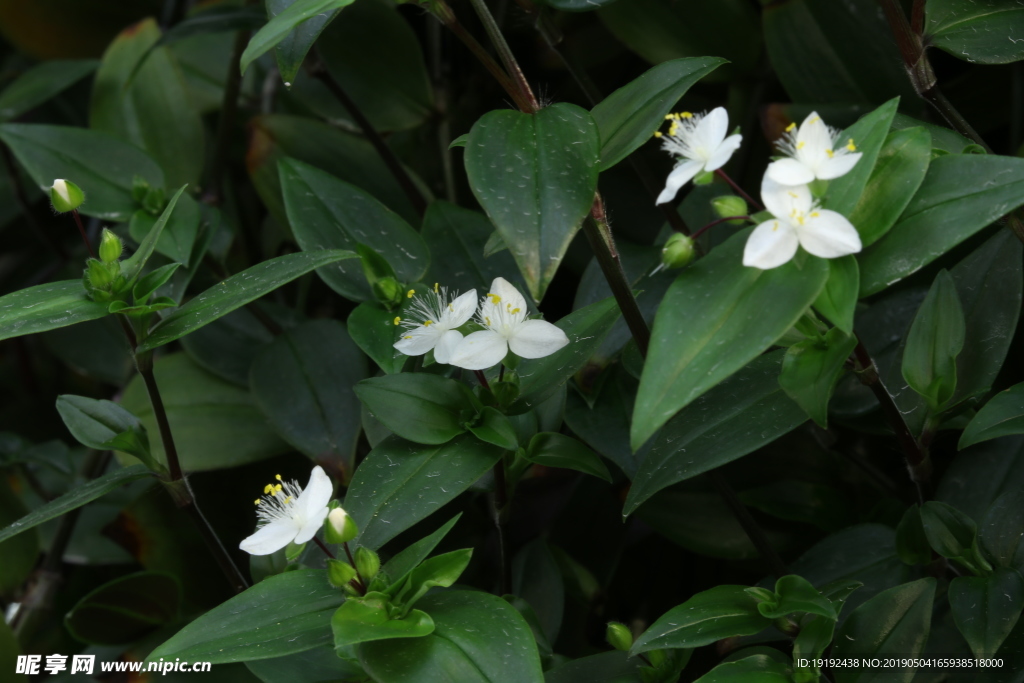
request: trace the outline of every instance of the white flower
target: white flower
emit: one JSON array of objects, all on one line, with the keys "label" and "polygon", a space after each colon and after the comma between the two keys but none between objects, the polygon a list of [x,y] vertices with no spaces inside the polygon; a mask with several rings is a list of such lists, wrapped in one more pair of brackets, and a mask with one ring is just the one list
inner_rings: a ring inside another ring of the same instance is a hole
[{"label": "white flower", "polygon": [[333,492],[331,481],[320,466],[316,466],[312,471],[308,486],[304,489],[300,488],[297,481],[283,482],[278,474],[276,478],[279,483],[266,485],[262,498],[256,500],[259,529],[241,542],[239,548],[252,555],[268,555],[292,543],[301,544],[309,541],[321,527],[329,512],[328,504]]},{"label": "white flower", "polygon": [[798,246],[802,246],[809,253],[824,258],[834,258],[860,252],[862,244],[857,230],[845,217],[834,211],[819,208],[814,204],[810,189],[805,185],[791,186],[778,184],[766,172],[762,183],[761,194],[765,207],[775,217],[758,225],[748,238],[744,252],[743,265],[766,269],[774,268],[789,261],[796,253]]},{"label": "white flower", "polygon": [[[449,298],[446,288],[441,288],[435,283],[433,291],[415,297],[409,311],[414,319],[406,320],[396,317],[394,321],[396,325],[403,325],[408,331],[393,347],[407,356],[421,356],[433,348],[436,362],[444,364],[449,363],[452,352],[458,343],[463,339],[463,335],[455,329],[469,321],[476,309],[476,290],[471,290],[460,296]],[[413,296],[413,289],[408,294]]]},{"label": "white flower", "polygon": [[803,185],[816,179],[825,180],[834,179],[846,174],[856,165],[862,154],[857,152],[853,139],[849,138],[846,144],[838,146],[840,131],[826,126],[817,112],[812,112],[797,129],[795,124],[791,123],[776,147],[787,157],[769,164],[768,173],[775,182],[785,185]]},{"label": "white flower", "polygon": [[502,361],[509,349],[521,358],[532,359],[548,356],[567,345],[569,340],[563,331],[554,325],[540,319],[528,320],[526,301],[516,288],[504,279],[498,276],[492,283],[491,290],[482,301],[477,319],[486,329],[469,334],[455,348],[450,361],[452,365],[471,370],[482,370],[493,366]]},{"label": "white flower", "polygon": [[656,205],[672,201],[680,188],[702,171],[714,171],[724,166],[742,142],[742,135],[736,134],[726,137],[728,130],[728,116],[724,107],[718,107],[705,115],[686,112],[666,116],[671,122],[667,135],[655,133],[656,137],[663,138],[662,149],[679,157],[677,165],[667,178],[665,187],[656,200]]}]

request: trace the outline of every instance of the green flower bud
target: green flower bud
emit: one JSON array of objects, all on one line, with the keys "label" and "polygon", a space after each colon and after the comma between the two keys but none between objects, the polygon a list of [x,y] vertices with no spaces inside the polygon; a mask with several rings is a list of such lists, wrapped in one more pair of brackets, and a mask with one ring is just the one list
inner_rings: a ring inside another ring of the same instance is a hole
[{"label": "green flower bud", "polygon": [[62,179],[55,179],[50,190],[50,199],[54,210],[59,213],[66,213],[77,209],[85,200],[84,192],[74,183],[68,180]]},{"label": "green flower bud", "polygon": [[118,261],[123,251],[123,242],[118,236],[108,229],[104,228],[101,238],[101,242],[99,248],[99,255],[102,262],[108,264],[113,263]]},{"label": "green flower bud", "polygon": [[371,581],[377,575],[381,565],[379,557],[375,552],[365,547],[358,547],[355,553],[355,561],[359,576],[367,582]]},{"label": "green flower bud", "polygon": [[662,262],[666,268],[680,268],[690,263],[693,259],[695,255],[695,251],[693,242],[691,238],[680,233],[675,233],[668,239],[663,248],[661,258]]},{"label": "green flower bud", "polygon": [[163,210],[166,204],[165,195],[163,189],[157,188],[148,188],[146,191],[141,203],[144,210],[154,216],[159,215]]},{"label": "green flower bud", "polygon": [[87,260],[86,276],[91,290],[96,290],[109,291],[115,279],[119,273],[116,271],[112,272],[110,266],[94,259]]},{"label": "green flower bud", "polygon": [[354,521],[341,507],[336,507],[330,511],[325,521],[324,532],[327,543],[334,544],[338,544],[345,543],[354,539],[358,533],[358,528]]},{"label": "green flower bud", "polygon": [[609,644],[617,650],[628,652],[633,644],[633,636],[628,627],[621,623],[612,621],[614,622],[608,622],[606,632],[606,639]]},{"label": "green flower bud", "polygon": [[[748,206],[745,200],[740,197],[732,195],[727,195],[714,198],[711,202],[713,208],[716,214],[719,218],[728,218],[736,216],[746,216],[748,212]],[[727,224],[739,225],[745,222],[742,220],[735,220],[731,221],[727,221]]]},{"label": "green flower bud", "polygon": [[340,588],[345,587],[351,580],[357,576],[356,569],[349,563],[341,560],[333,559],[327,559],[327,570],[328,580],[333,587]]},{"label": "green flower bud", "polygon": [[372,289],[374,294],[378,301],[384,305],[390,310],[400,305],[405,295],[403,286],[394,277],[384,277],[372,282]]},{"label": "green flower bud", "polygon": [[702,171],[695,176],[693,180],[694,185],[697,186],[710,185],[714,180],[714,171]]}]

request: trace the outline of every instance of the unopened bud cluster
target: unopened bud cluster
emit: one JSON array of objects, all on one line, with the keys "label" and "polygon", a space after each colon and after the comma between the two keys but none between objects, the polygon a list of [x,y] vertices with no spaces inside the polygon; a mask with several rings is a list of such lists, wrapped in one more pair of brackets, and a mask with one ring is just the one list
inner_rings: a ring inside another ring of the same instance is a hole
[{"label": "unopened bud cluster", "polygon": [[119,237],[108,229],[103,229],[99,250],[99,259],[88,258],[83,279],[84,286],[96,302],[108,302],[114,300],[126,287],[127,283],[121,271],[120,257],[123,251],[123,242]]}]

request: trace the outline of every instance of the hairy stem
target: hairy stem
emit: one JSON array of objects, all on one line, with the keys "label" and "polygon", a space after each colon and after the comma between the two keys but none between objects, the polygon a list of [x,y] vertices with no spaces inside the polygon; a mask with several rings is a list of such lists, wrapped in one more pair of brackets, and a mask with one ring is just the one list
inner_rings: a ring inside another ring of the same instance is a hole
[{"label": "hairy stem", "polygon": [[486,0],[469,0],[483,24],[488,36],[507,72],[511,77],[523,101],[527,103],[528,109],[522,110],[528,113],[532,113],[541,109],[532,90],[502,34],[498,25],[486,4]]}]

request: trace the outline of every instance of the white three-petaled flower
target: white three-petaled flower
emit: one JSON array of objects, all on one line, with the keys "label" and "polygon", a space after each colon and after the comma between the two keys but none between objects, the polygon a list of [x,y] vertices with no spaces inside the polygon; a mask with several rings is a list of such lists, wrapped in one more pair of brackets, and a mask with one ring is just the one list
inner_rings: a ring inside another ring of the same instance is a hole
[{"label": "white three-petaled flower", "polygon": [[686,112],[669,115],[670,128],[666,135],[656,132],[655,136],[663,139],[662,149],[678,157],[677,165],[667,178],[665,187],[656,200],[656,205],[672,201],[680,188],[702,171],[714,171],[724,166],[742,142],[742,135],[736,134],[726,137],[728,130],[728,116],[724,108],[718,107],[705,115]]},{"label": "white three-petaled flower", "polygon": [[777,143],[777,147],[787,157],[773,162],[768,167],[768,175],[776,182],[785,185],[803,185],[816,179],[829,180],[843,176],[854,167],[862,155],[857,151],[852,137],[844,145],[839,143],[840,132],[825,125],[821,118],[816,112],[812,112],[797,129],[795,124],[790,124],[781,140]]},{"label": "white three-petaled flower", "polygon": [[259,527],[256,532],[240,542],[240,549],[252,555],[268,555],[292,543],[301,544],[309,541],[318,531],[329,513],[328,504],[333,493],[333,485],[320,465],[312,470],[309,482],[305,489],[299,487],[297,481],[283,482],[278,474],[276,478],[279,483],[266,485],[262,498],[256,500]]},{"label": "white three-petaled flower", "polygon": [[819,208],[814,203],[810,189],[805,185],[791,186],[778,184],[766,173],[762,182],[761,194],[765,207],[775,217],[758,225],[750,235],[745,246],[743,261],[744,265],[765,269],[775,268],[789,261],[801,245],[808,253],[824,258],[835,258],[859,252],[861,248],[861,240],[855,227],[842,215],[834,211]]},{"label": "white three-petaled flower", "polygon": [[477,319],[486,329],[468,334],[456,347],[450,361],[452,365],[471,370],[480,370],[492,367],[503,360],[510,348],[513,353],[522,358],[533,359],[550,355],[568,344],[569,340],[563,331],[554,325],[540,319],[528,320],[526,301],[516,288],[504,279],[498,276],[492,283],[490,291],[482,301]]},{"label": "white three-petaled flower", "polygon": [[463,335],[455,329],[469,321],[476,309],[477,301],[476,289],[471,290],[460,296],[449,297],[446,288],[439,288],[436,283],[433,291],[416,296],[410,308],[411,318],[406,320],[396,317],[394,322],[403,326],[408,330],[394,346],[395,349],[408,356],[422,355],[433,349],[436,362],[444,364],[450,363],[451,355],[457,344],[462,341]]}]

